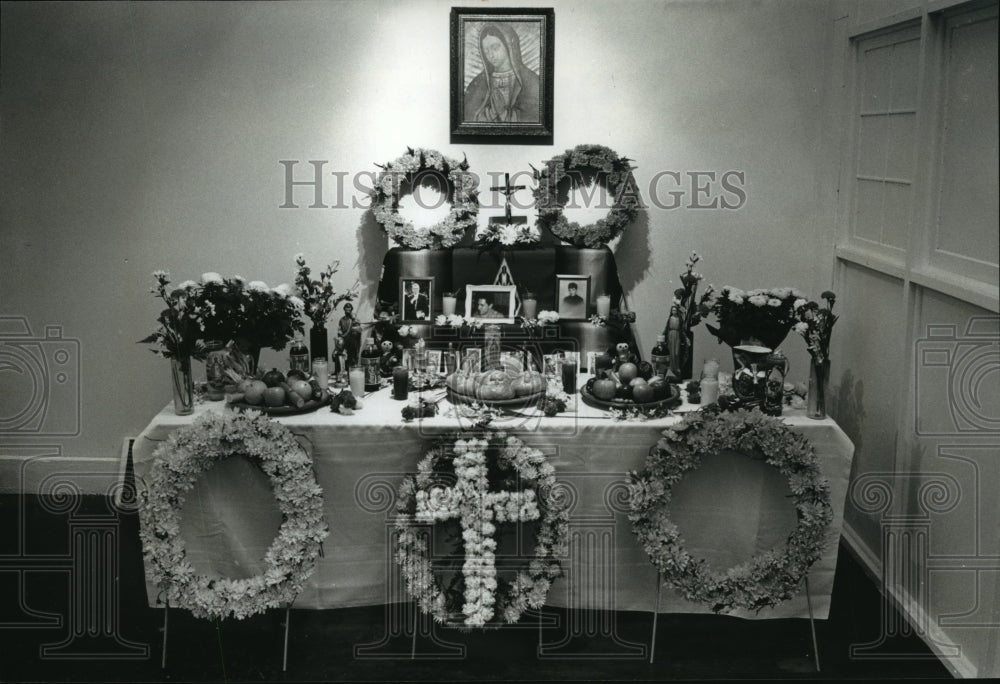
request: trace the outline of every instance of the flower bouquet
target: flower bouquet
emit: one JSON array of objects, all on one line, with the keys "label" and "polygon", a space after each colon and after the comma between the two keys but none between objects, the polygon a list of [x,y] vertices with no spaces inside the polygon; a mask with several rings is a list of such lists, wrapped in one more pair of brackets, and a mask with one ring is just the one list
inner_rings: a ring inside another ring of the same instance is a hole
[{"label": "flower bouquet", "polygon": [[810,378],[808,391],[807,416],[820,419],[825,417],[825,397],[829,380],[830,364],[829,351],[832,329],[839,317],[831,313],[837,297],[832,291],[824,291],[821,296],[827,305],[823,307],[813,301],[797,304],[795,312],[798,320],[793,329],[805,339],[811,358]]},{"label": "flower bouquet", "polygon": [[805,302],[805,296],[795,288],[784,288],[757,289],[745,291],[725,285],[709,311],[716,316],[718,327],[706,324],[707,329],[720,341],[732,347],[743,345],[755,345],[774,350],[781,344],[796,321],[796,308]]},{"label": "flower bouquet", "polygon": [[206,321],[213,313],[211,308],[204,306],[199,299],[201,288],[198,283],[190,280],[182,282],[176,288],[170,288],[169,272],[159,270],[152,273],[156,284],[150,291],[162,300],[166,305],[157,318],[159,328],[139,343],[155,345],[152,352],[171,360],[174,407],[177,415],[187,415],[193,412],[194,390],[191,368],[191,359],[204,359],[206,352],[205,337]]},{"label": "flower bouquet", "polygon": [[527,225],[504,225],[497,223],[490,223],[480,236],[479,240],[482,244],[492,246],[500,246],[533,245],[539,242],[540,236],[538,232]]},{"label": "flower bouquet", "polygon": [[704,276],[694,270],[694,266],[702,258],[696,252],[692,252],[685,265],[685,271],[680,274],[681,286],[675,290],[670,313],[663,333],[670,350],[671,371],[678,378],[691,378],[693,374],[692,366],[693,356],[693,329],[710,312],[715,291],[713,285],[709,285],[699,299],[697,295],[698,285]]},{"label": "flower bouquet", "polygon": [[311,278],[311,270],[306,264],[304,255],[300,253],[295,256],[297,267],[295,285],[297,296],[302,300],[304,312],[312,320],[312,327],[310,331],[310,349],[311,357],[327,358],[328,348],[326,323],[339,304],[345,301],[353,301],[359,282],[355,283],[347,292],[340,294],[336,293],[333,287],[332,279],[339,266],[339,261],[329,265],[319,275],[319,281]]}]

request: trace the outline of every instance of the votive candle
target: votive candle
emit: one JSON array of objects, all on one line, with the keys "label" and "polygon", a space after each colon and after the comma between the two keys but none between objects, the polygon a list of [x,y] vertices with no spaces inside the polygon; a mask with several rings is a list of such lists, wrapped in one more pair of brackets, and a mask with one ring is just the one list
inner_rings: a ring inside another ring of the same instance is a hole
[{"label": "votive candle", "polygon": [[408,369],[403,366],[395,366],[392,371],[393,387],[393,398],[397,400],[408,400],[408,388],[409,378]]},{"label": "votive candle", "polygon": [[719,395],[719,381],[715,378],[706,377],[700,381],[701,393],[701,404],[706,405],[717,402]]},{"label": "votive candle", "polygon": [[359,367],[354,367],[349,372],[349,384],[351,392],[357,397],[361,397],[364,395],[365,379],[365,375],[364,370]]},{"label": "votive candle", "polygon": [[602,294],[597,297],[596,304],[597,313],[599,316],[606,317],[610,314],[610,296],[606,294]]}]

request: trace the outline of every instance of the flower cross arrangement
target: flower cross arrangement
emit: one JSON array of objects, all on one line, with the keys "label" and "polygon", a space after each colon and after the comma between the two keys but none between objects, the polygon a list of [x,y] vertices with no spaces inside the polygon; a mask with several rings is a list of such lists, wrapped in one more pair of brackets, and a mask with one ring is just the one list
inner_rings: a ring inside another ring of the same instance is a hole
[{"label": "flower cross arrangement", "polygon": [[825,291],[821,295],[827,306],[822,307],[814,301],[799,304],[797,301],[795,311],[798,321],[792,328],[806,340],[808,350],[815,363],[822,364],[829,360],[829,349],[833,326],[839,318],[831,312],[836,300],[836,295],[831,291]]},{"label": "flower cross arrangement", "polygon": [[311,270],[306,264],[304,255],[300,253],[295,256],[297,271],[295,279],[295,284],[297,295],[303,302],[305,314],[311,319],[314,326],[324,326],[332,313],[342,301],[354,301],[359,282],[355,283],[347,292],[339,294],[334,291],[332,279],[339,266],[339,260],[329,265],[319,275],[319,280],[311,279]]}]

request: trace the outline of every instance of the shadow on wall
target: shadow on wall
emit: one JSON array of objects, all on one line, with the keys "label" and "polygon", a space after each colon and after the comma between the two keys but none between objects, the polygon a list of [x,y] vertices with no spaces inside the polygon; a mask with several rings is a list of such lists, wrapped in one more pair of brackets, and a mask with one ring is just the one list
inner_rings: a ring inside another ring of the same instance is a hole
[{"label": "shadow on wall", "polygon": [[358,305],[358,316],[362,307],[373,312],[381,275],[381,271],[384,258],[389,248],[387,235],[375,219],[370,209],[363,213],[356,235],[358,255],[356,266],[361,282]]},{"label": "shadow on wall", "polygon": [[841,377],[841,381],[836,388],[836,399],[835,412],[831,412],[832,416],[852,441],[855,447],[855,456],[852,466],[852,481],[855,476],[859,463],[858,454],[862,453],[863,441],[862,436],[865,417],[863,399],[863,381],[854,379],[852,371],[846,370]]},{"label": "shadow on wall", "polygon": [[626,295],[630,294],[638,284],[643,281],[650,268],[649,219],[647,210],[639,210],[635,221],[628,226],[622,235],[614,251],[622,289]]}]

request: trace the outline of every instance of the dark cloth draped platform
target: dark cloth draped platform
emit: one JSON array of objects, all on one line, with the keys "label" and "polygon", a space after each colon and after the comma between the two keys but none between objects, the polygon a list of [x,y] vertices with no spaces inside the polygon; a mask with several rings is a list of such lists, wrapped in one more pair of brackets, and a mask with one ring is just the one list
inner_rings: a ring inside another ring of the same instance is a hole
[{"label": "dark cloth draped platform", "polygon": [[[578,248],[568,245],[527,248],[488,249],[472,247],[432,250],[390,249],[384,258],[378,298],[382,303],[396,303],[399,312],[400,278],[434,278],[433,317],[442,313],[442,293],[455,290],[457,297],[456,314],[465,315],[465,285],[492,285],[505,257],[513,280],[520,292],[529,291],[536,293],[538,310],[557,310],[556,275],[590,276],[588,316],[596,312],[596,297],[601,294],[609,294],[613,308],[618,308],[622,298],[622,289],[613,253],[606,246],[600,249]],[[556,330],[547,330],[535,336],[547,353],[574,340],[582,352],[603,350],[622,340],[635,347],[631,327],[622,330],[594,325],[588,321],[560,321]],[[433,346],[459,339],[458,331],[432,326],[431,322],[416,325],[420,334]],[[501,329],[505,342],[528,338],[518,324],[504,324]],[[480,330],[470,338],[483,337]]]}]

